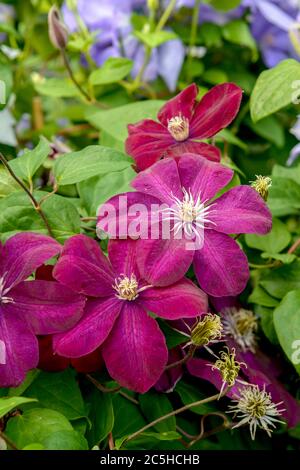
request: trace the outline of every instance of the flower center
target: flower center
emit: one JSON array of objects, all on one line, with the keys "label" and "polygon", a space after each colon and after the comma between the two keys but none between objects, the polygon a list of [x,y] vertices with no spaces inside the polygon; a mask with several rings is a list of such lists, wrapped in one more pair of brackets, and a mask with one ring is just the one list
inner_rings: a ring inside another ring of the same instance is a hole
[{"label": "flower center", "polygon": [[238,309],[233,308],[231,309],[226,309],[224,313],[223,323],[225,335],[231,336],[241,348],[244,352],[249,351],[255,352],[256,346],[256,333],[258,326],[257,318],[252,311],[243,309]]},{"label": "flower center", "polygon": [[136,278],[134,274],[131,274],[130,278],[122,274],[120,278],[115,279],[115,283],[113,286],[114,290],[117,292],[116,297],[122,300],[126,300],[131,301],[135,300],[138,296],[139,294],[138,287],[138,283]]},{"label": "flower center", "polygon": [[214,369],[218,369],[222,377],[223,383],[225,383],[232,388],[239,374],[240,368],[242,364],[236,361],[235,356],[235,351],[232,347],[231,353],[227,347],[227,351],[223,351],[220,353],[220,357],[215,363],[212,367]]},{"label": "flower center", "polygon": [[190,190],[188,191],[184,188],[182,188],[183,194],[183,199],[181,200],[174,196],[173,195],[174,204],[171,208],[163,209],[165,216],[164,220],[171,220],[175,223],[173,229],[176,236],[181,230],[190,238],[197,237],[195,238],[203,240],[203,233],[206,223],[216,224],[209,220],[208,216],[211,211],[212,204],[206,207],[205,205],[207,201],[201,202],[200,195],[195,202]]},{"label": "flower center", "polygon": [[5,275],[0,278],[0,305],[3,304],[12,303],[13,301],[14,300],[10,297],[6,296],[6,292],[7,294],[9,290],[8,288],[5,288],[5,284],[4,279]]},{"label": "flower center", "polygon": [[176,141],[181,142],[186,140],[189,136],[189,120],[181,115],[179,115],[171,118],[168,122],[168,130],[171,135]]}]

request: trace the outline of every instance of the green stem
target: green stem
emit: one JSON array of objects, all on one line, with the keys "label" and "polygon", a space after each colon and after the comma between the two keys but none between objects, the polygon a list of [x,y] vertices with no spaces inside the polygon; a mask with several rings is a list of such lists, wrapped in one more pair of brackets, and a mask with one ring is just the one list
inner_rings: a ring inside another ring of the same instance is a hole
[{"label": "green stem", "polygon": [[227,393],[228,389],[229,388],[226,388],[221,395],[219,393],[205,399],[194,402],[186,405],[158,418],[154,420],[150,423],[141,428],[137,431],[130,435],[123,443],[124,444],[134,439],[144,432],[163,421],[169,418],[188,410],[194,407],[202,405],[219,399],[220,397],[225,395]]},{"label": "green stem", "polygon": [[274,261],[273,263],[265,264],[266,265],[261,265],[257,264],[249,263],[249,267],[256,269],[269,269],[274,267],[278,267],[281,263],[280,261]]},{"label": "green stem", "polygon": [[88,102],[92,102],[93,100],[89,94],[84,90],[78,82],[75,77],[68,58],[66,53],[65,49],[61,49],[61,54],[63,61],[68,73],[70,78],[80,93]]},{"label": "green stem", "polygon": [[293,254],[300,246],[300,239],[298,239],[291,247],[288,251],[288,254]]},{"label": "green stem", "polygon": [[189,44],[189,55],[191,59],[191,50],[196,43],[197,37],[197,33],[199,18],[201,4],[201,0],[195,0],[195,4],[193,10],[192,20],[190,37]]},{"label": "green stem", "polygon": [[190,359],[192,358],[196,350],[196,347],[193,345],[191,345],[187,353],[182,359],[170,364],[169,364],[165,367],[165,371],[166,371],[172,368],[183,365]]},{"label": "green stem", "polygon": [[51,228],[47,219],[38,202],[23,182],[14,172],[10,166],[8,162],[2,153],[0,151],[0,160],[3,164],[9,173],[12,177],[25,192],[28,196],[33,204],[34,208],[44,223],[50,236],[54,238]]},{"label": "green stem", "polygon": [[177,0],[170,0],[170,1],[167,7],[161,17],[156,27],[155,31],[157,32],[161,31],[167,22],[172,12],[176,5]]}]

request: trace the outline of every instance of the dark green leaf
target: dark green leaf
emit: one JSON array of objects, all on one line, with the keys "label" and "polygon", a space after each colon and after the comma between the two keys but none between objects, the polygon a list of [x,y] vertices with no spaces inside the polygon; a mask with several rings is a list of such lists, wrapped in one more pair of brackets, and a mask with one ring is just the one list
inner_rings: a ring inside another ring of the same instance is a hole
[{"label": "dark green leaf", "polygon": [[[139,399],[142,412],[149,422],[153,421],[158,418],[169,413],[174,410],[169,400],[166,395],[154,391],[150,391],[147,393],[139,396]],[[154,428],[157,432],[162,433],[172,431],[176,431],[176,420],[174,415],[173,417],[166,419],[154,426]]]}]

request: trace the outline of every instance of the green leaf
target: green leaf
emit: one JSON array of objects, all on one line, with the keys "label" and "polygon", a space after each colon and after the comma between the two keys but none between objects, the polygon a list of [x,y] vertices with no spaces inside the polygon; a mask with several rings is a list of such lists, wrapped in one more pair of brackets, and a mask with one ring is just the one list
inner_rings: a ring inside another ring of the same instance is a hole
[{"label": "green leaf", "polygon": [[208,0],[207,3],[211,4],[213,7],[214,8],[223,12],[226,12],[231,10],[239,6],[241,2],[241,0]]},{"label": "green leaf", "polygon": [[34,84],[36,90],[39,94],[47,96],[54,98],[64,98],[80,96],[80,94],[78,90],[72,82],[66,79],[54,78],[49,78]]},{"label": "green leaf", "polygon": [[277,253],[281,252],[284,248],[288,246],[291,240],[291,235],[287,228],[285,224],[278,219],[274,218],[271,232],[265,235],[246,234],[245,239],[248,246],[255,249],[266,252],[271,248],[273,253]]},{"label": "green leaf", "polygon": [[253,123],[250,119],[246,121],[248,126],[258,135],[269,141],[274,144],[279,148],[283,148],[285,143],[285,137],[284,128],[279,123],[275,116],[268,116],[257,123]]},{"label": "green leaf", "polygon": [[111,57],[105,61],[102,67],[92,72],[89,78],[90,83],[95,86],[96,85],[104,85],[117,82],[123,79],[130,73],[133,66],[132,60],[124,58],[117,58]]},{"label": "green leaf", "polygon": [[18,397],[8,397],[0,398],[0,419],[4,416],[9,412],[15,408],[18,407],[23,404],[37,401],[36,399],[23,397],[20,397],[16,396]]},{"label": "green leaf", "polygon": [[220,141],[225,141],[238,147],[242,149],[243,150],[247,150],[247,146],[242,140],[235,136],[232,132],[227,129],[224,129],[216,135],[215,138]]},{"label": "green leaf", "polygon": [[91,108],[87,111],[86,118],[88,121],[98,129],[102,129],[113,137],[118,141],[125,142],[128,134],[127,125],[136,123],[141,120],[146,119],[152,119],[156,120],[159,109],[163,106],[165,102],[161,100],[147,100],[149,101],[144,101],[132,103],[105,111],[100,110],[96,108]]},{"label": "green leaf", "polygon": [[248,299],[248,302],[256,304],[267,307],[275,307],[279,304],[278,300],[269,295],[260,285],[256,286],[251,294]]},{"label": "green leaf", "polygon": [[268,204],[271,210],[273,215],[278,217],[300,213],[300,185],[295,182],[294,180],[280,177],[273,177],[272,180],[272,185],[269,192]]},{"label": "green leaf", "polygon": [[27,181],[31,181],[33,176],[49,155],[50,150],[50,146],[47,140],[43,137],[41,137],[38,145],[32,150],[26,150],[23,155],[9,162],[10,166],[17,175],[21,178]]},{"label": "green leaf", "polygon": [[249,27],[247,23],[242,20],[238,19],[228,23],[224,25],[222,30],[224,38],[231,43],[246,47],[248,47],[252,52],[252,58],[255,62],[258,58],[258,53],[256,43],[252,35]]},{"label": "green leaf", "polygon": [[300,66],[299,62],[293,59],[287,59],[278,64],[277,66],[269,70],[262,72],[257,81],[252,94],[250,103],[251,115],[254,122],[256,122],[274,113],[292,103],[293,99],[293,90],[292,86],[295,81],[300,80]]},{"label": "green leaf", "polygon": [[284,167],[280,165],[276,164],[273,166],[272,173],[272,177],[286,178],[295,181],[298,185],[300,181],[300,164],[297,166],[290,168]]},{"label": "green leaf", "polygon": [[27,445],[21,450],[45,450],[45,448],[42,444],[38,443],[33,443],[28,445]]},{"label": "green leaf", "polygon": [[283,299],[279,306],[274,310],[274,325],[279,341],[279,342],[285,353],[300,375],[300,289],[288,293]]},{"label": "green leaf", "polygon": [[65,185],[77,183],[99,174],[103,174],[111,172],[124,170],[132,165],[132,160],[124,154],[108,147],[93,145],[94,146],[89,146],[82,150],[77,152],[72,152],[64,155],[57,159],[53,167],[53,171],[58,185]]},{"label": "green leaf", "polygon": [[294,254],[285,253],[283,254],[279,254],[267,252],[265,252],[261,254],[261,257],[264,259],[272,259],[277,260],[283,263],[284,264],[290,264],[297,259],[297,256]]},{"label": "green leaf", "polygon": [[5,168],[1,167],[0,168],[0,198],[1,198],[5,197],[14,192],[20,190],[20,186],[18,184],[11,176]]},{"label": "green leaf", "polygon": [[[150,391],[147,393],[139,396],[139,400],[142,412],[149,422],[153,421],[156,419],[173,411],[171,403],[165,394],[158,393],[154,391]],[[154,426],[154,428],[157,432],[162,433],[172,431],[176,431],[176,420],[174,415],[173,417],[166,419]]]},{"label": "green leaf", "polygon": [[272,296],[281,299],[290,291],[300,289],[300,260],[298,260],[289,265],[284,265],[276,269],[272,269],[260,282],[261,286]]},{"label": "green leaf", "polygon": [[138,406],[132,403],[118,394],[115,394],[112,399],[115,419],[113,431],[114,438],[120,438],[128,435],[136,431],[141,428],[147,424]]},{"label": "green leaf", "polygon": [[73,203],[68,198],[57,195],[51,195],[42,205],[43,211],[48,221],[54,236],[59,242],[63,243],[67,239],[72,236],[80,233],[80,217],[77,209]]},{"label": "green leaf", "polygon": [[10,64],[6,64],[0,63],[0,81],[1,79],[0,87],[1,85],[0,92],[0,110],[2,110],[6,105],[10,96],[13,84],[13,76],[12,67]]},{"label": "green leaf", "polygon": [[184,335],[170,326],[169,324],[162,320],[158,318],[157,321],[159,324],[160,328],[163,332],[165,336],[168,349],[172,349],[181,344],[187,342],[188,338]]},{"label": "green leaf", "polygon": [[[146,432],[142,433],[135,438],[134,440],[130,441],[130,445],[134,441],[134,445],[144,443],[149,444],[149,440],[168,441],[177,440],[181,438],[180,434],[174,431],[167,431],[169,432],[158,433],[150,432]],[[122,438],[116,439],[115,444],[116,449],[119,451],[126,440],[129,436],[123,436]]]},{"label": "green leaf", "polygon": [[85,407],[78,384],[76,380],[76,375],[74,371],[70,369],[56,373],[41,372],[37,378],[26,391],[25,394],[27,397],[36,398],[39,402],[39,406],[55,410],[64,415],[67,419],[72,420],[81,418],[86,416]]},{"label": "green leaf", "polygon": [[[185,405],[207,398],[207,396],[197,388],[190,384],[180,381],[176,386],[175,390],[179,395],[184,405]],[[203,415],[215,410],[215,406],[210,403],[204,403],[206,404],[196,406],[189,409],[193,412],[200,415]]]},{"label": "green leaf", "polygon": [[97,444],[105,439],[112,430],[114,426],[114,414],[112,402],[112,398],[110,393],[103,393],[98,390],[95,387],[87,398],[87,402],[89,406],[89,418],[92,426],[88,430],[86,436],[91,447]]},{"label": "green leaf", "polygon": [[134,34],[140,41],[151,48],[155,48],[168,41],[172,40],[177,39],[178,36],[173,32],[169,31],[149,32],[135,31]]},{"label": "green leaf", "polygon": [[87,211],[89,215],[95,215],[100,204],[105,202],[114,195],[132,190],[130,183],[136,175],[136,173],[131,166],[127,169],[93,177],[78,183],[78,192],[83,206]]},{"label": "green leaf", "polygon": [[[16,233],[26,231],[33,231],[44,234],[48,234],[47,230],[44,223],[35,210],[28,196],[23,192],[15,192],[3,199],[0,199],[0,228],[1,238],[3,241]],[[79,214],[74,204],[66,198],[57,195],[53,195],[42,204],[43,210],[55,237],[58,241],[62,242],[71,236],[80,232],[80,219]],[[38,191],[34,193],[38,201],[49,193]]]},{"label": "green leaf", "polygon": [[255,310],[254,308],[255,313],[259,316],[260,320],[260,324],[265,335],[272,344],[277,345],[279,344],[277,336],[274,325],[273,316],[273,310],[272,308],[268,308],[258,305],[260,306],[255,306]]},{"label": "green leaf", "polygon": [[79,450],[83,448],[83,439],[72,427],[66,417],[56,411],[43,408],[35,408],[27,410],[21,415],[12,418],[7,422],[6,432],[7,436],[15,443],[18,448],[22,448],[33,443],[37,443],[42,445],[49,450],[75,450],[75,448]]}]

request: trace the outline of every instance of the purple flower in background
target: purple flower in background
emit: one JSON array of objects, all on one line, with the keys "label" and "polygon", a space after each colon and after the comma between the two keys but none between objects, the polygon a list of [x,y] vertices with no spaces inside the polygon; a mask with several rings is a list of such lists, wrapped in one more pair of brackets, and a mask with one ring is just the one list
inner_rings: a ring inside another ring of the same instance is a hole
[{"label": "purple flower in background", "polygon": [[183,278],[175,284],[162,288],[156,288],[148,284],[141,276],[137,266],[136,242],[131,240],[111,241],[108,246],[109,260],[105,257],[96,241],[84,235],[72,236],[66,243],[60,259],[54,270],[54,277],[63,284],[89,297],[83,318],[68,332],[54,336],[54,351],[60,355],[71,358],[81,357],[92,352],[100,346],[108,370],[111,376],[123,386],[144,393],[157,382],[163,372],[168,360],[168,352],[164,337],[155,319],[148,315],[147,311],[153,312],[160,317],[167,319],[176,319],[184,317],[195,317],[206,312],[207,306],[207,296],[189,280]]},{"label": "purple flower in background", "polygon": [[[11,23],[15,16],[15,11],[13,6],[5,3],[0,3],[0,24],[4,24]],[[4,41],[6,38],[6,34],[4,33],[0,33],[0,42]]]},{"label": "purple flower in background", "polygon": [[[119,57],[124,56],[134,60],[134,65],[132,75],[135,77],[143,65],[144,59],[144,46],[132,35],[131,16],[135,8],[141,7],[145,7],[145,2],[140,0],[118,0],[114,1],[108,0],[78,0],[78,12],[84,23],[89,30],[96,33],[96,38],[91,50],[91,55],[96,64],[100,66],[110,57]],[[177,80],[182,66],[185,54],[185,50],[181,41],[176,39],[168,42],[153,50],[152,55],[143,77],[144,81],[152,81],[160,75],[172,92],[176,89]],[[74,12],[70,11],[64,2],[62,9],[65,22],[70,31],[73,32],[79,29]]]},{"label": "purple flower in background", "polygon": [[55,282],[37,280],[31,281],[25,281],[33,272],[47,260],[60,252],[61,246],[55,241],[49,237],[32,233],[20,233],[10,238],[5,244],[0,246],[0,383],[0,387],[17,386],[22,382],[27,371],[38,366],[38,342],[35,335],[44,335],[56,333],[72,327],[79,319],[82,313],[85,301],[84,297]]},{"label": "purple flower in background", "polygon": [[290,153],[289,157],[287,161],[287,165],[290,166],[295,162],[300,155],[300,117],[299,115],[295,124],[290,130],[291,133],[298,139],[299,143],[294,146]]}]

